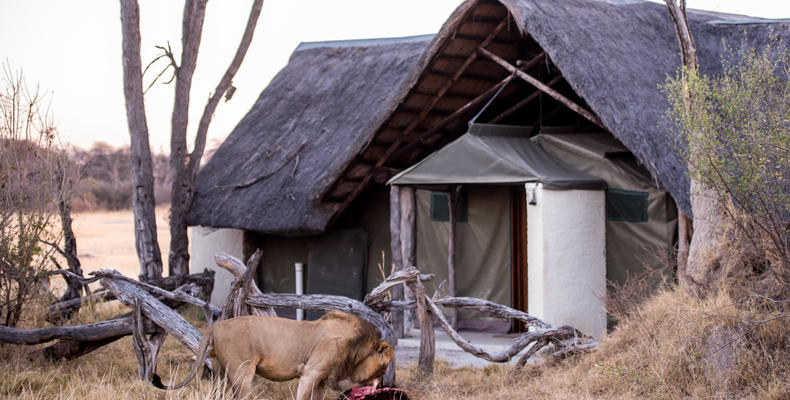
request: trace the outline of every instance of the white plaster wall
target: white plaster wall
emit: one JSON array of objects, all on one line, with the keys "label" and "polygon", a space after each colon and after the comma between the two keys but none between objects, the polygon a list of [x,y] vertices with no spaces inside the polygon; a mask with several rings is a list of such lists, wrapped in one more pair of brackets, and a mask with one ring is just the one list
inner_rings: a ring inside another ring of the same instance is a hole
[{"label": "white plaster wall", "polygon": [[243,230],[223,228],[214,228],[199,226],[191,227],[190,250],[190,273],[196,273],[201,272],[208,268],[215,271],[214,287],[211,298],[211,303],[221,307],[229,293],[233,277],[231,273],[224,269],[217,266],[215,260],[214,255],[220,251],[243,260]]},{"label": "white plaster wall", "polygon": [[570,325],[589,335],[600,337],[606,330],[606,315],[604,301],[606,280],[604,192],[588,190],[551,190],[543,188],[541,184],[526,184],[528,203],[533,191],[537,205],[527,205],[528,229],[528,312],[555,326]]}]

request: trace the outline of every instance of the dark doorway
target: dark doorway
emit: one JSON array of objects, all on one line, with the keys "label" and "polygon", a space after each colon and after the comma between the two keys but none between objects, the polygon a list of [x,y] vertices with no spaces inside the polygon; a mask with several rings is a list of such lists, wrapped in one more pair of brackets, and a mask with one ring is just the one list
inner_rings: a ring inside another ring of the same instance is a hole
[{"label": "dark doorway", "polygon": [[[527,312],[528,294],[528,276],[527,272],[528,268],[527,257],[527,221],[526,198],[525,188],[523,186],[515,187],[511,190],[511,258],[513,307],[518,310]],[[526,329],[522,322],[514,321],[511,327],[511,331],[516,332],[524,332]]]}]

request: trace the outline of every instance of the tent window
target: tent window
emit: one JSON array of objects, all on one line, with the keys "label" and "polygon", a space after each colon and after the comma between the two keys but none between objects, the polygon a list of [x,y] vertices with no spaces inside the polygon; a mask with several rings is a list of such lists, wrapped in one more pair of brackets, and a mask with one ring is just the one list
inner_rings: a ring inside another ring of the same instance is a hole
[{"label": "tent window", "polygon": [[648,222],[648,192],[622,190],[618,189],[607,189],[606,194],[606,221],[643,223]]},{"label": "tent window", "polygon": [[[431,221],[442,222],[449,222],[449,206],[448,201],[449,193],[445,192],[431,192],[430,215]],[[461,191],[457,198],[456,211],[456,222],[468,222],[468,212],[467,208],[468,201],[466,192]]]}]

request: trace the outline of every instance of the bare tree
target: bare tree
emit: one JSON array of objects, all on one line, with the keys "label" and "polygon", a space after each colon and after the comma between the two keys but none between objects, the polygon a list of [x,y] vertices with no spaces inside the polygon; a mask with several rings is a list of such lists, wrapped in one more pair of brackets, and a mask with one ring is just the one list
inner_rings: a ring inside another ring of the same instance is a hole
[{"label": "bare tree", "polygon": [[[688,166],[691,172],[690,197],[693,215],[693,224],[685,215],[681,215],[679,227],[680,235],[678,267],[678,276],[682,286],[694,293],[698,293],[714,283],[720,260],[720,252],[724,237],[722,228],[724,224],[724,213],[717,200],[717,192],[694,177],[693,166],[690,162]],[[668,9],[673,21],[681,52],[682,69],[681,76],[683,88],[683,102],[688,114],[696,114],[697,104],[689,85],[699,78],[699,67],[696,48],[687,18],[685,0],[665,0]],[[700,135],[700,132],[687,132],[692,137]],[[688,249],[688,258],[686,259],[686,249]]]},{"label": "bare tree", "polygon": [[[186,215],[194,193],[194,183],[205,147],[208,128],[221,98],[230,99],[234,90],[232,80],[241,65],[251,42],[264,0],[253,1],[245,30],[233,60],[208,100],[198,125],[192,152],[187,149],[187,133],[191,86],[201,40],[207,0],[187,0],[184,8],[182,26],[182,53],[179,65],[170,47],[158,47],[164,52],[148,66],[160,59],[169,60],[168,64],[158,77],[169,68],[173,67],[175,83],[175,97],[171,123],[171,138],[170,161],[172,173],[172,195],[170,215],[170,227],[171,241],[169,260],[169,275],[187,274],[189,261]],[[135,188],[134,207],[137,248],[141,266],[141,279],[156,279],[162,276],[162,264],[157,245],[153,203],[153,176],[143,98],[140,50],[139,8],[136,0],[121,0],[121,13],[122,19],[125,91],[127,102],[127,115],[132,144],[133,171]]]},{"label": "bare tree", "polygon": [[144,281],[162,279],[162,262],[158,243],[156,226],[153,169],[148,130],[144,106],[142,82],[142,71],[140,51],[139,6],[136,0],[121,0],[122,41],[123,45],[124,92],[126,101],[127,120],[130,134],[133,184],[133,207],[136,249],[140,265],[139,279]]},{"label": "bare tree", "polygon": [[[20,319],[27,302],[46,293],[46,283],[53,265],[58,265],[54,257],[58,252],[67,260],[70,271],[77,275],[82,273],[76,255],[76,241],[71,230],[70,199],[72,172],[66,153],[60,146],[56,129],[47,105],[46,96],[37,88],[29,89],[21,72],[14,72],[6,63],[0,93],[0,313],[3,325],[14,326]],[[82,286],[76,281],[71,284],[64,297],[78,297]],[[58,213],[62,218],[61,230],[56,226]],[[64,251],[59,244],[61,238],[65,238]]]}]

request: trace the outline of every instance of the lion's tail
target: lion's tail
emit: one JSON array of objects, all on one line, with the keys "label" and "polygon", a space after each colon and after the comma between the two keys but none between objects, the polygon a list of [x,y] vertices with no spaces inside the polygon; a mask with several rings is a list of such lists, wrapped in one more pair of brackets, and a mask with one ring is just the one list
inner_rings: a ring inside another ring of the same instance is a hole
[{"label": "lion's tail", "polygon": [[196,359],[190,374],[181,382],[170,386],[164,385],[160,377],[156,374],[153,374],[152,383],[155,387],[166,390],[173,390],[181,388],[190,382],[198,373],[205,362],[208,351],[207,350],[213,336],[213,329],[210,327],[206,333],[202,336],[197,353]]}]

